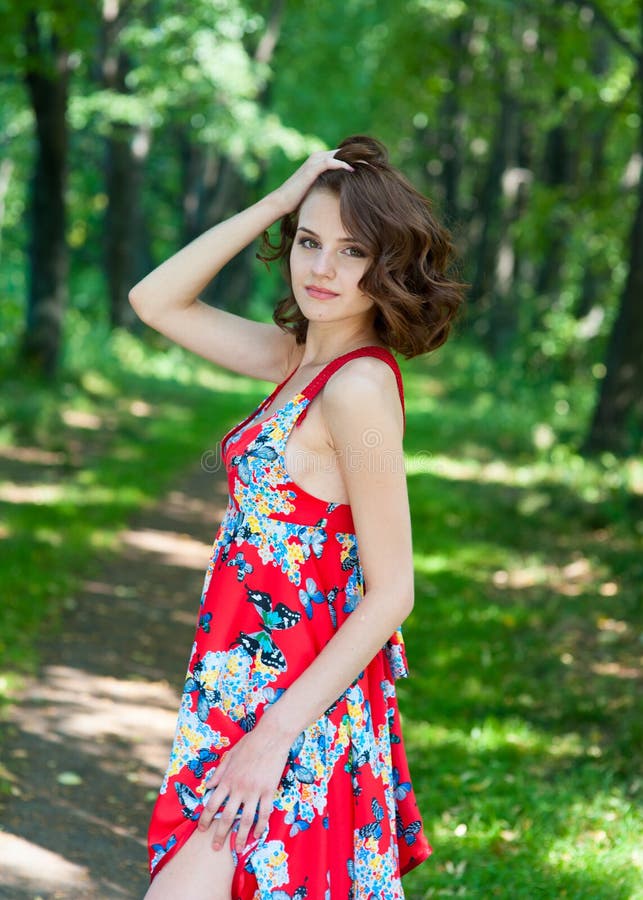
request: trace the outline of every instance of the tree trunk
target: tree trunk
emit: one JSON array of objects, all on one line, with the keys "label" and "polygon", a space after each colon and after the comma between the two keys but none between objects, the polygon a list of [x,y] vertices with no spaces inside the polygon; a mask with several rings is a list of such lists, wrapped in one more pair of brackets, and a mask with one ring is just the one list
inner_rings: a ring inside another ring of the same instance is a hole
[{"label": "tree trunk", "polygon": [[[581,132],[587,135],[589,143],[589,171],[585,181],[587,189],[591,190],[593,186],[602,183],[606,167],[606,142],[613,113],[612,109],[608,107],[592,112],[591,117]],[[606,259],[602,256],[597,262],[592,255],[588,255],[583,275],[580,293],[573,313],[578,320],[588,316],[595,306],[600,295],[608,285],[610,274]],[[610,48],[607,36],[601,33],[595,36],[590,66],[592,73],[597,79],[605,75],[609,68]]]},{"label": "tree trunk", "polygon": [[28,15],[25,30],[25,41],[28,57],[25,72],[25,81],[35,117],[36,137],[36,155],[29,196],[29,228],[28,301],[26,327],[20,350],[20,357],[33,372],[50,377],[56,373],[60,354],[63,316],[67,298],[67,281],[69,262],[66,235],[65,192],[68,137],[66,120],[69,74],[69,53],[61,47],[59,37],[54,34],[46,41],[41,34],[37,13],[33,12]]},{"label": "tree trunk", "polygon": [[[608,343],[606,358],[606,374],[603,380],[589,430],[581,449],[583,453],[591,454],[606,450],[617,453],[640,452],[643,438],[643,170],[639,175],[636,211],[629,241],[629,269],[618,311]],[[638,152],[643,155],[643,2],[639,4],[639,44],[636,53],[630,43],[626,43],[637,63],[638,109],[639,119]]]},{"label": "tree trunk", "polygon": [[[584,267],[580,291],[573,312],[576,319],[583,319],[595,310],[599,310],[602,316],[603,305],[599,298],[604,295],[609,287],[610,275],[608,262],[604,254],[597,257],[593,254],[587,254]],[[589,171],[585,182],[587,190],[591,190],[593,185],[601,184],[605,176],[605,146],[611,115],[611,109],[594,114],[584,131],[590,144],[590,160]]]},{"label": "tree trunk", "polygon": [[[602,382],[597,403],[589,431],[582,448],[583,453],[595,453],[605,449],[615,452],[640,452],[643,433],[643,174],[639,177],[638,204],[630,239],[629,269],[618,312],[607,347],[606,375]],[[641,152],[643,152],[643,81],[642,85],[641,110]]]},{"label": "tree trunk", "polygon": [[492,284],[495,252],[495,241],[499,218],[502,176],[506,166],[507,137],[513,105],[511,99],[506,91],[502,90],[500,100],[501,106],[495,128],[494,137],[490,150],[487,172],[480,205],[480,213],[482,217],[482,226],[476,250],[476,270],[471,291],[470,302],[478,302],[487,294]]},{"label": "tree trunk", "polygon": [[451,88],[444,97],[440,121],[444,123],[440,146],[440,158],[443,162],[442,179],[444,194],[444,204],[443,209],[447,222],[452,221],[456,222],[460,219],[459,185],[463,164],[463,139],[461,99],[462,60],[466,58],[466,44],[469,33],[459,19],[449,36],[449,43],[452,49],[451,63],[449,77]]},{"label": "tree trunk", "polygon": [[7,157],[0,162],[0,249],[2,240],[2,231],[4,226],[5,212],[5,204],[14,168],[14,164],[12,159]]},{"label": "tree trunk", "polygon": [[[209,227],[245,207],[249,204],[249,187],[242,178],[234,162],[227,156],[214,161],[206,169],[206,187],[204,199],[206,205],[204,210],[205,228]],[[241,315],[246,311],[252,286],[252,258],[255,252],[252,245],[232,258],[202,293],[202,299],[211,304],[225,309],[229,308]],[[208,174],[216,170],[216,180],[212,181]]]},{"label": "tree trunk", "polygon": [[[106,148],[106,191],[108,199],[105,220],[105,270],[109,293],[111,327],[120,326],[131,327],[137,318],[128,300],[129,289],[141,276],[147,254],[140,245],[146,234],[143,218],[141,196],[142,166],[149,150],[149,136],[146,131],[114,123]],[[138,153],[132,152],[135,146],[140,148]]]},{"label": "tree trunk", "polygon": [[496,273],[497,256],[501,238],[502,214],[501,209],[502,183],[512,152],[511,146],[516,105],[513,97],[503,87],[500,99],[500,110],[491,147],[486,178],[481,201],[482,224],[475,254],[475,263],[476,267],[471,292],[471,302],[478,307],[472,309],[475,320],[473,327],[492,354],[498,349],[497,343],[490,333],[492,326],[489,312]]},{"label": "tree trunk", "polygon": [[[121,326],[130,328],[137,325],[138,319],[128,299],[129,288],[145,273],[148,254],[143,244],[147,234],[144,221],[141,194],[144,164],[149,152],[150,140],[149,130],[122,122],[113,122],[106,143],[106,192],[108,200],[105,215],[104,263],[109,299],[110,322],[112,327]],[[123,14],[118,2],[104,2],[101,35],[101,82],[106,89],[127,94],[126,77],[131,61],[118,46],[118,38],[124,23]]]},{"label": "tree trunk", "polygon": [[[567,223],[562,197],[559,197],[547,227],[542,254],[542,264],[539,270],[536,286],[536,294],[540,297],[558,286],[560,279],[560,272],[564,256],[564,245]],[[540,181],[554,191],[562,191],[567,184],[569,168],[569,154],[566,130],[563,124],[559,123],[550,130],[546,139],[543,170]],[[555,101],[559,103],[560,93]]]},{"label": "tree trunk", "polygon": [[183,214],[182,223],[182,245],[190,243],[204,230],[202,226],[202,210],[203,175],[205,167],[205,158],[204,145],[191,140],[187,126],[181,125],[175,129],[180,166],[182,205]]},{"label": "tree trunk", "polygon": [[512,346],[519,330],[520,318],[520,306],[517,300],[515,288],[520,261],[517,253],[512,225],[523,215],[527,203],[532,173],[527,169],[516,166],[507,169],[503,182],[503,193],[505,198],[501,237],[496,260],[494,296],[488,312],[489,328],[487,343],[493,355],[498,356]]}]

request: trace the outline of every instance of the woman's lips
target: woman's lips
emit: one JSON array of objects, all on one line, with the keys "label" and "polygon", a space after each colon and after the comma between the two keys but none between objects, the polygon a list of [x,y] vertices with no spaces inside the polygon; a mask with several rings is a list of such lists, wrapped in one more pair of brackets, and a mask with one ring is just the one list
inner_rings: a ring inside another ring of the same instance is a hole
[{"label": "woman's lips", "polygon": [[319,300],[329,300],[339,295],[335,292],[312,285],[307,285],[305,289],[309,296]]}]

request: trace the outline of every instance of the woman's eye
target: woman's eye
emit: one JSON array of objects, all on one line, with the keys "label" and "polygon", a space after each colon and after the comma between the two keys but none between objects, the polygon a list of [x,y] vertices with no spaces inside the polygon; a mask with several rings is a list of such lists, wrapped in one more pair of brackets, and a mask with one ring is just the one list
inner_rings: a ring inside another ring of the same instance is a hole
[{"label": "woman's eye", "polygon": [[[318,240],[308,237],[302,237],[298,239],[297,243],[305,249],[318,249],[322,246]],[[367,254],[360,247],[354,246],[350,246],[341,250],[344,254],[354,258],[364,258]]]}]

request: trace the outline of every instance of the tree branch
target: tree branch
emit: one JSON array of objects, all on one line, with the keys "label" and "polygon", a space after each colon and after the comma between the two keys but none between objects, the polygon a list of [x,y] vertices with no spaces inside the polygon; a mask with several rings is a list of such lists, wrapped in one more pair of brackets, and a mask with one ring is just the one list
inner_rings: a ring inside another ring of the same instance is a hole
[{"label": "tree branch", "polygon": [[266,29],[260,40],[254,55],[255,61],[268,65],[271,61],[280,33],[282,20],[285,7],[285,0],[274,0],[270,12]]},{"label": "tree branch", "polygon": [[633,44],[622,33],[609,17],[608,17],[595,0],[577,0],[577,5],[581,8],[584,6],[589,8],[593,13],[596,19],[605,29],[615,42],[631,56],[634,61],[640,65],[643,54],[643,48],[638,48]]}]

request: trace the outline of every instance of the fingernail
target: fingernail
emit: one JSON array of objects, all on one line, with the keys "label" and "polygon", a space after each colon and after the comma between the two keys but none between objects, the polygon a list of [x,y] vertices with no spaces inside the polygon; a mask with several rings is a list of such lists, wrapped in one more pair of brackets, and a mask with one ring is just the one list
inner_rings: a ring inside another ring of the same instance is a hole
[{"label": "fingernail", "polygon": [[216,851],[220,850],[221,849],[221,845],[219,842],[215,842],[213,845],[213,849]]}]

